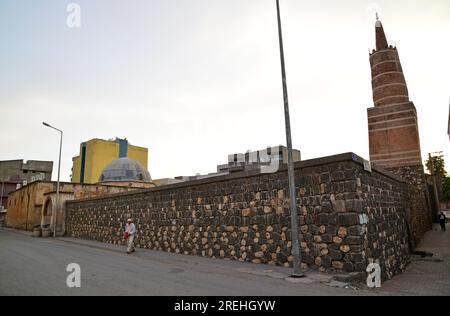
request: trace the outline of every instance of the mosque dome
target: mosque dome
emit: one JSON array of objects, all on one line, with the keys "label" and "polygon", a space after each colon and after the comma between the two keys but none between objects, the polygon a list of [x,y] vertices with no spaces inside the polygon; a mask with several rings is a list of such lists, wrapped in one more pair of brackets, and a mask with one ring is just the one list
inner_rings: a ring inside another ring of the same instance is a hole
[{"label": "mosque dome", "polygon": [[99,178],[99,182],[123,182],[127,181],[150,182],[152,181],[150,174],[139,162],[133,159],[125,158],[120,158],[109,163],[103,170]]}]

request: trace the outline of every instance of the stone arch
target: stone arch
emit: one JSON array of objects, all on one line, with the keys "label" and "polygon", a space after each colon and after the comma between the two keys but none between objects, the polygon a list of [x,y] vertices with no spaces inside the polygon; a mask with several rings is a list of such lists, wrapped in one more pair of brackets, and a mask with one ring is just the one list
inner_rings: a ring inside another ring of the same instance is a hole
[{"label": "stone arch", "polygon": [[51,224],[51,220],[53,212],[53,202],[51,198],[49,197],[48,197],[44,204],[43,208],[42,215],[41,225],[47,225]]},{"label": "stone arch", "polygon": [[[27,202],[26,205],[26,217],[25,230],[27,230],[29,229],[30,211],[30,203],[31,197],[30,199],[30,194],[28,191],[26,199]],[[34,215],[33,218],[34,220]]]}]

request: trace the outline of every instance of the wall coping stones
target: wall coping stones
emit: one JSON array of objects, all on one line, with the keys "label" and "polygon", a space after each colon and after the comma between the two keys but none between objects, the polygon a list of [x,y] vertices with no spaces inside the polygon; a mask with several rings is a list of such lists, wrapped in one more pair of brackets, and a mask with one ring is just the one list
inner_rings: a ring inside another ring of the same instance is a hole
[{"label": "wall coping stones", "polygon": [[[143,189],[139,189],[129,192],[124,192],[105,196],[88,198],[68,201],[65,203],[75,203],[83,201],[91,201],[108,199],[113,197],[130,196],[143,194],[153,192],[168,191],[183,188],[213,183],[225,182],[231,180],[257,177],[263,175],[257,170],[249,170],[251,171],[246,171],[228,174],[209,178],[190,181],[152,188]],[[342,162],[353,162],[362,166],[366,160],[352,152],[340,154],[296,162],[294,165],[294,170],[303,169]],[[388,171],[377,166],[372,166],[372,172],[377,172],[385,176],[402,183],[406,183],[402,178]],[[276,173],[285,172],[287,171],[287,165],[282,165]]]},{"label": "wall coping stones", "polygon": [[[113,185],[107,185],[99,183],[95,184],[74,183],[72,182],[64,182],[60,181],[60,185],[74,185],[72,186],[80,185],[86,187],[92,187],[96,186],[120,188],[124,188],[123,186]],[[27,184],[26,186],[21,186],[20,188],[10,192],[10,194],[14,194],[13,193],[21,190],[26,187],[33,186],[40,184],[52,184],[56,185],[57,181],[38,180]]]}]

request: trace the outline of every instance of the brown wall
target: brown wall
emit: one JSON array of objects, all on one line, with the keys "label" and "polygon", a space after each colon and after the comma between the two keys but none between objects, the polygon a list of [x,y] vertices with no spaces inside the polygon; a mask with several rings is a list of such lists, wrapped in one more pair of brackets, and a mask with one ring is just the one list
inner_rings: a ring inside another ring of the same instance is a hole
[{"label": "brown wall", "polygon": [[[6,218],[6,225],[13,228],[25,230],[32,230],[33,226],[41,224],[41,214],[43,205],[46,201],[46,195],[52,192],[56,191],[56,182],[41,182],[39,181],[23,187],[11,193],[8,198],[8,212]],[[86,185],[71,183],[60,183],[60,191],[66,193],[72,193],[74,199],[79,199],[97,197],[117,193],[130,191],[137,189],[132,188],[101,185]]]},{"label": "brown wall", "polygon": [[368,108],[369,137],[369,145],[371,162],[384,168],[398,167],[408,165],[421,165],[421,155],[419,135],[417,123],[417,114],[413,102],[406,103],[391,106]]},{"label": "brown wall", "polygon": [[56,186],[54,183],[48,182],[35,182],[11,193],[8,198],[8,212],[6,218],[6,226],[24,230],[31,230],[34,225],[40,224],[42,204],[44,203],[44,193],[55,190]]}]

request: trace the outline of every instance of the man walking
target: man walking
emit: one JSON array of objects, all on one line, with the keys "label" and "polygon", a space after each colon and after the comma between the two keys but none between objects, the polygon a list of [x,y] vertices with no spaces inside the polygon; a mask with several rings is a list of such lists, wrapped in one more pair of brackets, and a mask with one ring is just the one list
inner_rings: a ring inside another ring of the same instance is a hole
[{"label": "man walking", "polygon": [[446,231],[446,217],[444,213],[445,212],[441,212],[439,215],[439,220],[441,228],[441,231],[444,232]]},{"label": "man walking", "polygon": [[130,254],[135,251],[134,241],[136,233],[136,228],[134,224],[132,219],[131,218],[127,220],[127,222],[125,230],[125,236],[127,240],[127,254]]}]

